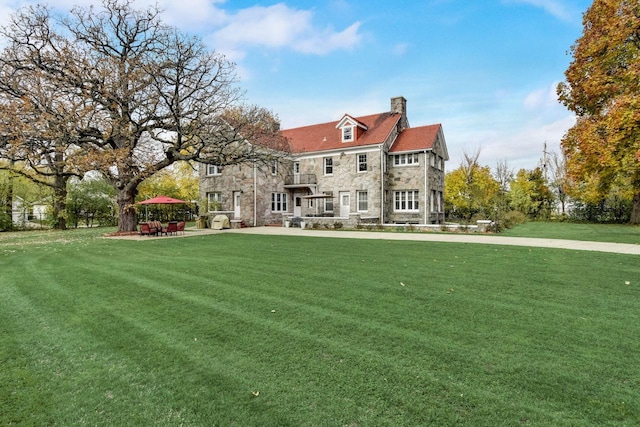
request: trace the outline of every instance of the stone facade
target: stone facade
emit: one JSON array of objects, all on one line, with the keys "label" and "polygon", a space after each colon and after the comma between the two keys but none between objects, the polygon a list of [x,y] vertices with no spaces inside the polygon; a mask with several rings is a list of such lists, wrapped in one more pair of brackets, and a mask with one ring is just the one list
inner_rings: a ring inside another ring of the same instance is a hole
[{"label": "stone facade", "polygon": [[280,224],[294,217],[302,217],[307,225],[315,224],[325,226],[333,222],[350,227],[362,224],[438,224],[444,222],[444,165],[448,157],[444,136],[440,124],[409,129],[406,114],[406,98],[391,98],[391,112],[358,118],[345,115],[341,121],[283,131],[292,144],[291,161],[283,161],[268,170],[252,165],[231,166],[220,169],[203,166],[200,173],[201,200],[209,200],[207,211],[212,215],[222,213],[249,226]]}]

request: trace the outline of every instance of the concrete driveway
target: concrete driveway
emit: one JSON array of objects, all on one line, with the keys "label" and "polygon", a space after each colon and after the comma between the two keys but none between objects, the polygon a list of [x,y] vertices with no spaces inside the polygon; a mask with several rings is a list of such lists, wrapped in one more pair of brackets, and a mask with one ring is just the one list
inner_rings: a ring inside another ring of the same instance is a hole
[{"label": "concrete driveway", "polygon": [[237,229],[216,230],[188,228],[185,233],[177,236],[162,236],[154,237],[135,235],[108,237],[118,239],[144,241],[155,241],[169,238],[198,236],[223,233],[248,234],[275,235],[314,237],[349,238],[388,240],[394,240],[465,243],[476,244],[507,245],[531,247],[556,248],[573,250],[606,252],[623,254],[640,255],[640,244],[630,244],[538,238],[531,238],[509,237],[486,234],[448,234],[437,232],[412,232],[332,230],[322,230],[276,227],[252,227]]},{"label": "concrete driveway", "polygon": [[416,233],[402,232],[382,232],[339,230],[322,230],[276,227],[250,227],[248,228],[221,231],[225,233],[234,233],[315,237],[349,238],[438,242],[471,243],[479,244],[508,245],[532,247],[554,248],[574,250],[607,252],[625,254],[640,255],[640,244],[631,244],[585,241],[579,241],[556,239],[508,237],[484,234],[450,234],[431,232]]}]

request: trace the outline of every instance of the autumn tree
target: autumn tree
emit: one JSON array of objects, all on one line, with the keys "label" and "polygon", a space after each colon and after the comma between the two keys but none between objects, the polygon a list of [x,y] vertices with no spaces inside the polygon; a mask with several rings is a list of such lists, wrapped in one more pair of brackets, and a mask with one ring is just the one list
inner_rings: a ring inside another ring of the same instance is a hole
[{"label": "autumn tree", "polygon": [[570,49],[574,59],[565,73],[566,81],[557,86],[560,101],[577,115],[577,122],[563,138],[562,147],[567,159],[566,167],[570,178],[589,193],[600,199],[606,198],[614,184],[631,190],[633,203],[629,222],[640,224],[640,7],[637,0],[595,0],[583,17],[583,34]]},{"label": "autumn tree", "polygon": [[[132,8],[133,0],[104,0],[100,8],[74,8],[65,16],[56,16],[45,5],[19,10],[2,33],[8,46],[2,54],[2,65],[8,68],[7,74],[35,75],[38,80],[55,89],[54,96],[61,100],[57,105],[75,105],[80,114],[69,114],[64,131],[72,135],[81,155],[72,160],[79,170],[98,170],[117,191],[118,231],[136,230],[135,199],[141,182],[177,161],[198,161],[222,166],[248,162],[267,162],[286,153],[287,143],[279,136],[277,120],[271,113],[259,107],[240,107],[242,92],[237,88],[234,65],[222,55],[207,50],[199,38],[186,35],[163,23],[155,6],[140,11]],[[14,81],[26,91],[30,89],[30,79]]]},{"label": "autumn tree", "polygon": [[170,167],[162,170],[142,183],[139,188],[139,198],[142,200],[154,197],[159,195],[163,195],[187,201],[197,201],[199,196],[199,176],[196,166],[189,162],[181,162],[176,163]]},{"label": "autumn tree", "polygon": [[53,200],[52,225],[58,229],[66,229],[65,213],[67,193],[67,183],[71,177],[81,177],[84,172],[72,158],[80,154],[75,131],[69,124],[69,118],[82,114],[82,107],[74,104],[73,100],[56,93],[55,87],[40,79],[37,72],[6,64],[11,55],[6,55],[0,62],[0,136],[0,157],[9,160],[4,166],[0,164],[0,169],[10,169],[12,173],[30,179],[35,183],[52,188],[54,196]]},{"label": "autumn tree", "polygon": [[480,151],[472,153],[463,153],[463,160],[458,168],[446,174],[445,179],[445,207],[449,215],[469,220],[478,215],[488,218],[493,218],[496,201],[500,188],[499,184],[494,178],[489,167],[480,165],[478,161]]}]

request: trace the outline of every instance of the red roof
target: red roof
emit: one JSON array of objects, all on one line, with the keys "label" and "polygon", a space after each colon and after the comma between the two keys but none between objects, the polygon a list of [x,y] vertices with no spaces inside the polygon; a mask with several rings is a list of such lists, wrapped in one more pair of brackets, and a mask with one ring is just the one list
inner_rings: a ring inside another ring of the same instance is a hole
[{"label": "red roof", "polygon": [[391,152],[400,152],[421,150],[428,149],[432,149],[437,139],[437,136],[441,126],[440,124],[431,125],[405,129],[398,137],[389,150]]},{"label": "red roof", "polygon": [[[346,116],[367,127],[366,131],[360,129],[357,133],[357,138],[350,142],[342,142],[342,132],[336,126],[343,120],[283,130],[282,134],[289,140],[292,153],[299,153],[330,150],[381,144],[386,140],[400,120],[401,116],[397,113],[387,112],[360,117]],[[408,128],[402,131],[390,148],[390,152],[400,152],[433,149],[441,124],[435,124],[413,128]]]},{"label": "red roof", "polygon": [[350,142],[342,142],[342,132],[336,127],[340,121],[338,121],[295,128],[282,131],[283,135],[289,139],[292,152],[297,153],[319,151],[380,144],[384,142],[397,124],[401,117],[399,114],[388,112],[384,113],[358,117],[350,117],[366,126],[368,130],[359,130],[357,134],[357,138]]}]

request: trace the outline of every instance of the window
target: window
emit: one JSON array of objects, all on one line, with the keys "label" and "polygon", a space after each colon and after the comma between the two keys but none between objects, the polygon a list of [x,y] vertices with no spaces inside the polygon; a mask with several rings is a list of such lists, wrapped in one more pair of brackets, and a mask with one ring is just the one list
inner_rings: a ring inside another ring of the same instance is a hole
[{"label": "window", "polygon": [[[324,199],[324,211],[327,212],[333,212],[334,207],[332,206],[334,205],[332,197],[328,197]],[[322,194],[329,196],[333,196],[333,192],[325,192]]]},{"label": "window", "polygon": [[208,205],[208,211],[211,212],[216,211],[221,209],[221,193],[219,192],[209,192],[207,193],[206,193]]},{"label": "window", "polygon": [[416,190],[412,190],[408,191],[394,191],[394,211],[419,211],[419,192]]},{"label": "window", "polygon": [[358,168],[358,172],[366,172],[367,170],[367,155],[365,154],[358,154],[357,157]]},{"label": "window", "polygon": [[357,211],[361,212],[365,212],[368,211],[368,195],[367,191],[358,191],[356,192],[357,200]]},{"label": "window", "polygon": [[394,166],[417,165],[419,162],[419,153],[411,153],[407,154],[399,154],[393,156],[393,162]]},{"label": "window", "polygon": [[295,162],[294,165],[294,174],[299,174],[300,172],[300,164],[299,162]]},{"label": "window", "polygon": [[271,208],[272,212],[287,212],[287,207],[288,197],[286,193],[272,193]]},{"label": "window", "polygon": [[207,164],[206,174],[209,176],[216,175],[221,175],[222,171],[222,167],[217,165],[215,165]]},{"label": "window", "polygon": [[333,173],[333,162],[332,158],[328,157],[326,158],[324,158],[324,174],[327,175],[332,175]]},{"label": "window", "polygon": [[271,174],[273,175],[277,175],[278,169],[278,165],[277,161],[273,160],[271,166]]},{"label": "window", "polygon": [[342,141],[345,142],[349,142],[353,140],[353,127],[351,126],[347,126],[342,128]]}]

